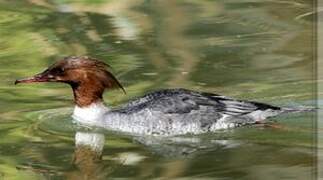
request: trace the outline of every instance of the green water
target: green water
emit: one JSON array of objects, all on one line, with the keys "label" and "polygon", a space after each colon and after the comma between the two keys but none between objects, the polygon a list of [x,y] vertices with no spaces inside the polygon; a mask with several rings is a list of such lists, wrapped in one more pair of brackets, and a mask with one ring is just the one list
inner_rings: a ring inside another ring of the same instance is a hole
[{"label": "green water", "polygon": [[178,137],[174,139],[161,139],[139,140],[125,135],[102,131],[106,139],[102,158],[85,148],[75,148],[74,136],[76,132],[85,130],[73,124],[70,116],[73,106],[71,89],[66,85],[53,83],[13,86],[14,79],[35,74],[41,71],[56,60],[69,55],[90,55],[109,63],[127,91],[127,96],[119,91],[112,91],[105,94],[105,99],[108,105],[117,106],[154,89],[180,87],[216,93],[243,99],[254,100],[282,106],[313,106],[315,102],[314,60],[313,53],[313,17],[312,12],[313,0],[216,0],[183,0],[179,1],[163,0],[82,0],[78,1],[66,0],[49,1],[43,0],[0,0],[0,175],[0,179],[81,179],[87,176],[91,179],[110,179],[115,178],[148,179],[160,178],[171,179],[181,178],[192,179],[313,179],[315,168],[315,122],[315,113],[309,113],[285,115],[272,119],[279,128],[263,127],[247,127],[193,137]]}]

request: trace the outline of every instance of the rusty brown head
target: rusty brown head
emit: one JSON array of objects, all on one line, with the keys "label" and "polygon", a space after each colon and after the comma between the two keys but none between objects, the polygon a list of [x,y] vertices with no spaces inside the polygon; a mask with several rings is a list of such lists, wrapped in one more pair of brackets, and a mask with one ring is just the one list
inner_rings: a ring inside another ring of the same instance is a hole
[{"label": "rusty brown head", "polygon": [[85,106],[89,105],[94,102],[98,101],[102,101],[102,95],[105,89],[118,88],[122,89],[124,93],[125,90],[112,73],[108,70],[110,66],[103,62],[96,59],[85,56],[78,57],[72,56],[58,61],[52,65],[47,69],[41,73],[35,75],[27,78],[16,80],[14,84],[23,83],[46,82],[61,82],[69,84],[72,87],[75,101],[78,106]]}]

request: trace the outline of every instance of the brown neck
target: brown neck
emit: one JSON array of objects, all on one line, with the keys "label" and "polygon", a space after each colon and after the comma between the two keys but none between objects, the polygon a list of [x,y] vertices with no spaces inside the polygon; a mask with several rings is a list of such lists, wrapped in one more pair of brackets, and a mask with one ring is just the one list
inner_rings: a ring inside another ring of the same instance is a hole
[{"label": "brown neck", "polygon": [[73,92],[74,96],[74,101],[77,106],[81,107],[85,107],[91,105],[92,103],[101,102],[103,101],[102,96],[102,95],[104,91],[104,87],[97,86],[96,84],[89,85],[85,85],[79,84],[81,85],[72,85]]}]

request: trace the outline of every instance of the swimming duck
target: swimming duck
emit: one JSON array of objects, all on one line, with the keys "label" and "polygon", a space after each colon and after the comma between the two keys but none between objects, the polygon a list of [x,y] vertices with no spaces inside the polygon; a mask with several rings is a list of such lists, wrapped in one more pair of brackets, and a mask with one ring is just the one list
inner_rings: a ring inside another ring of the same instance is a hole
[{"label": "swimming duck", "polygon": [[109,65],[96,59],[85,56],[78,57],[72,56],[58,61],[41,73],[31,77],[18,80],[14,84],[22,83],[45,82],[62,82],[70,85],[73,91],[75,106],[72,117],[76,122],[87,125],[101,127],[110,130],[142,135],[168,135],[197,134],[216,131],[222,129],[226,129],[263,122],[267,118],[272,117],[285,112],[300,111],[295,109],[283,108],[258,102],[238,100],[216,94],[204,92],[200,92],[184,89],[165,89],[152,92],[133,100],[118,108],[109,108],[104,105],[102,96],[105,90],[115,88],[119,88],[125,92],[125,90],[116,78],[109,70]]}]

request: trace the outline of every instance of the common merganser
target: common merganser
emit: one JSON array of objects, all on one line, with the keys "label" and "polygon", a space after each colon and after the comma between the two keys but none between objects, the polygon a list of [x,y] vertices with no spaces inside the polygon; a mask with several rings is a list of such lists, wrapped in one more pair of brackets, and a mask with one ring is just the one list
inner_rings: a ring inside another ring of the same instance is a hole
[{"label": "common merganser", "polygon": [[166,89],[153,92],[131,101],[119,108],[113,109],[108,108],[104,105],[102,96],[105,89],[120,88],[125,92],[123,87],[108,69],[109,65],[96,59],[85,56],[78,57],[72,56],[58,61],[41,73],[31,77],[14,81],[16,84],[21,83],[44,82],[61,82],[69,84],[72,88],[74,95],[75,108],[72,116],[77,122],[87,125],[101,127],[111,130],[134,134],[149,135],[167,135],[196,134],[209,132],[251,124],[262,122],[268,117],[272,117],[285,112],[298,111],[303,111],[292,109],[278,107],[258,102],[237,100],[227,97],[211,93],[193,91],[185,89]]}]

